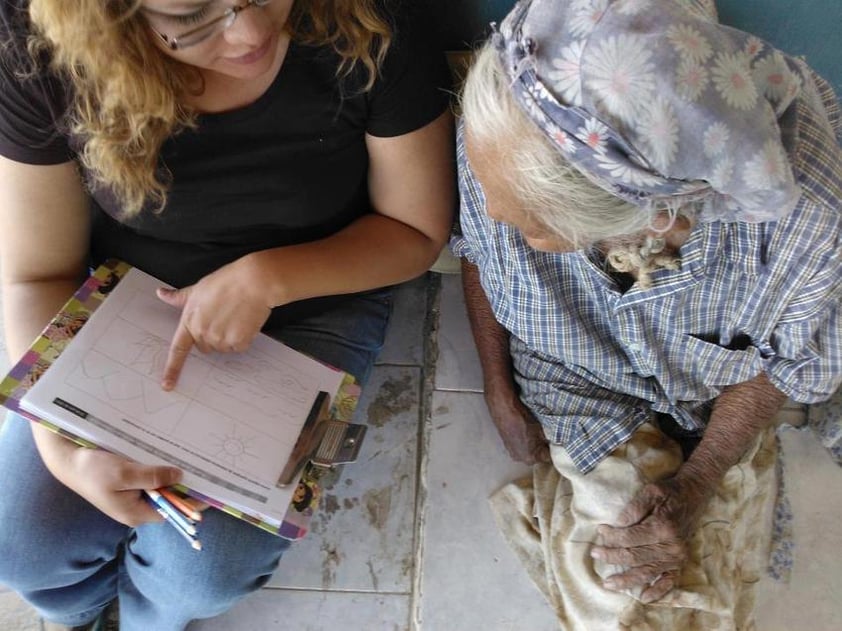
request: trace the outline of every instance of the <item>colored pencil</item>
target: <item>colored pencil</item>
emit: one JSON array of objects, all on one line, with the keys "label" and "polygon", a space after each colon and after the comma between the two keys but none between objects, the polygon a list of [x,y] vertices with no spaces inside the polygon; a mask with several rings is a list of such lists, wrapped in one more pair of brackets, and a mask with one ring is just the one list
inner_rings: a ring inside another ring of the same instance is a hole
[{"label": "colored pencil", "polygon": [[194,549],[198,551],[202,551],[202,544],[195,535],[192,535],[183,529],[180,525],[170,518],[169,514],[164,509],[157,505],[151,497],[145,495],[145,499],[154,510],[183,537],[187,540]]},{"label": "colored pencil", "polygon": [[171,520],[179,524],[187,533],[195,536],[197,531],[191,519],[184,515],[167,500],[156,490],[145,490],[144,492],[150,497],[155,504],[167,513]]},{"label": "colored pencil", "polygon": [[201,521],[202,517],[201,513],[188,503],[187,499],[181,496],[169,489],[164,488],[160,488],[156,490],[177,509],[186,516],[194,521]]}]

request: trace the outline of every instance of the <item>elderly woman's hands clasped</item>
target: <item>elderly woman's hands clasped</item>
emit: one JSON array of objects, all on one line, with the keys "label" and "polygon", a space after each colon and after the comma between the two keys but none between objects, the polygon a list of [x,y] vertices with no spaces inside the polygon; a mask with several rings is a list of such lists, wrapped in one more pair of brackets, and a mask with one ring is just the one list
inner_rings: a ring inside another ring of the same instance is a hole
[{"label": "elderly woman's hands clasped", "polygon": [[590,552],[592,557],[607,563],[625,566],[626,570],[608,577],[603,582],[604,587],[613,591],[625,591],[643,587],[639,597],[642,602],[647,603],[660,599],[677,586],[681,571],[688,558],[688,543],[698,524],[698,520],[707,502],[708,494],[703,486],[682,479],[680,475],[673,478],[648,484],[642,488],[621,513],[614,524],[600,526],[598,532],[600,545],[595,545]]}]

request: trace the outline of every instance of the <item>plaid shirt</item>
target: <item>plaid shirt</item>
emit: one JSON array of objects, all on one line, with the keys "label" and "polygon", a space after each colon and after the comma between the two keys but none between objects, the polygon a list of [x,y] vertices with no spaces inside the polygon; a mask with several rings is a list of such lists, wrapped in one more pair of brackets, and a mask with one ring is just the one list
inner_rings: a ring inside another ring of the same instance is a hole
[{"label": "plaid shirt", "polygon": [[781,132],[789,142],[791,163],[804,193],[796,209],[782,221],[758,224],[717,222],[698,224],[681,248],[681,269],[655,271],[650,289],[635,285],[623,293],[596,254],[580,251],[561,255],[531,250],[516,229],[488,218],[484,211],[484,196],[468,165],[460,127],[458,147],[461,202],[460,224],[451,241],[453,252],[478,266],[483,288],[497,320],[510,332],[515,375],[524,401],[542,423],[549,439],[565,447],[578,467],[586,473],[657,412],[671,415],[684,429],[699,432],[705,427],[713,401],[726,386],[741,383],[765,372],[776,387],[797,402],[810,403],[828,399],[842,380],[842,129],[838,104],[828,84],[816,77],[822,111],[802,99],[795,103]]}]

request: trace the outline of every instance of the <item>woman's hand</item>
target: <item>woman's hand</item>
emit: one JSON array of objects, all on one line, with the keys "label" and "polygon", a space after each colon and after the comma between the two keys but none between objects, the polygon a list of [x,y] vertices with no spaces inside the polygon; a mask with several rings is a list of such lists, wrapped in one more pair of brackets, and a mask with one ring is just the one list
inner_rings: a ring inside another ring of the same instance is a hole
[{"label": "woman's hand", "polygon": [[171,342],[162,380],[162,386],[166,391],[174,388],[191,349],[195,346],[202,352],[242,352],[246,350],[260,331],[271,313],[271,308],[262,289],[258,274],[250,257],[246,256],[222,267],[193,285],[177,290],[160,288],[157,292],[158,297],[165,302],[182,310],[180,322]]},{"label": "woman's hand", "polygon": [[174,467],[141,465],[103,450],[76,447],[69,457],[67,467],[62,473],[61,478],[66,485],[111,518],[132,528],[147,522],[159,522],[163,519],[145,500],[142,493],[143,489],[155,489],[177,483],[181,477],[181,471]]},{"label": "woman's hand", "polygon": [[706,503],[706,494],[680,483],[676,478],[645,485],[622,512],[613,526],[601,525],[598,530],[602,544],[592,547],[591,556],[610,564],[622,565],[629,569],[604,580],[603,585],[614,592],[644,587],[639,599],[645,604],[660,599],[676,586],[683,567],[688,558],[688,544]]},{"label": "woman's hand", "polygon": [[528,464],[543,463],[550,462],[549,447],[541,425],[519,398],[516,393],[507,389],[504,393],[498,388],[486,388],[486,401],[489,411],[506,449],[514,460]]}]

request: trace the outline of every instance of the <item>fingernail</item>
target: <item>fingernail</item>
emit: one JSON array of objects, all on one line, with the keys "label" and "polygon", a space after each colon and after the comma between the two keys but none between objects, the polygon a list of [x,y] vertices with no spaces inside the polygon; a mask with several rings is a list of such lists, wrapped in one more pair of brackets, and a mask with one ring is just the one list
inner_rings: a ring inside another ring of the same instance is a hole
[{"label": "fingernail", "polygon": [[602,559],[604,555],[602,551],[597,549],[592,549],[590,553],[591,557],[595,559]]},{"label": "fingernail", "polygon": [[162,381],[161,386],[163,389],[168,391],[172,389],[174,385],[173,381],[169,379],[165,379],[167,380]]},{"label": "fingernail", "polygon": [[616,589],[617,587],[617,583],[615,580],[611,579],[607,579],[603,581],[603,586],[608,589]]}]

